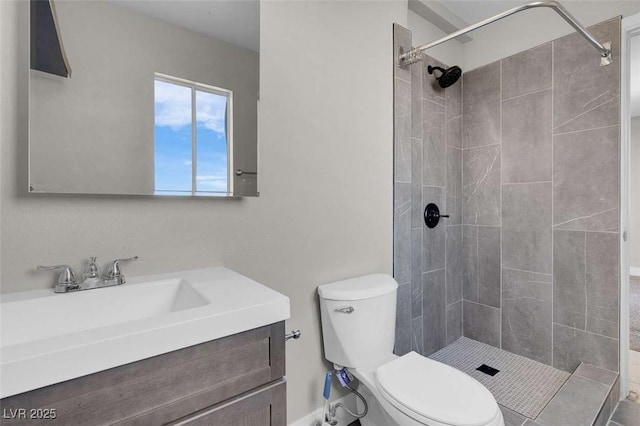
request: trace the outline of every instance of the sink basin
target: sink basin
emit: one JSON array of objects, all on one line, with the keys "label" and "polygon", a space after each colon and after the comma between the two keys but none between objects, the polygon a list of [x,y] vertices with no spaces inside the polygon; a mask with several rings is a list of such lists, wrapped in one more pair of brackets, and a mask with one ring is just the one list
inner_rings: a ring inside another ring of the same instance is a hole
[{"label": "sink basin", "polygon": [[3,324],[12,323],[12,327],[2,327],[1,334],[2,347],[25,343],[137,320],[207,305],[208,301],[201,295],[185,280],[178,278],[129,286],[109,287],[71,293],[4,303],[0,314]]},{"label": "sink basin", "polygon": [[224,267],[219,267],[142,277],[129,277],[127,284],[70,293],[54,294],[53,289],[3,294],[0,299],[0,398],[6,397],[90,374],[278,322],[289,318],[290,309],[288,297]]}]

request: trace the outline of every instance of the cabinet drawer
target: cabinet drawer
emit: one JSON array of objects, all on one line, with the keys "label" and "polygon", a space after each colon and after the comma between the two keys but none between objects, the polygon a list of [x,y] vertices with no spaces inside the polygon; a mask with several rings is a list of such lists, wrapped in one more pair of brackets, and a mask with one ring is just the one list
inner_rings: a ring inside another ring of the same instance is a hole
[{"label": "cabinet drawer", "polygon": [[[56,409],[57,419],[47,420],[47,425],[103,425],[107,424],[138,425],[165,424],[281,378],[284,374],[284,322],[270,325],[154,357],[65,382],[6,398],[0,401],[3,409]],[[20,419],[2,419],[2,425],[26,424],[30,420]]]},{"label": "cabinet drawer", "polygon": [[209,426],[213,425],[220,426],[286,426],[286,383],[283,379],[232,400],[201,411],[171,424],[171,426]]}]

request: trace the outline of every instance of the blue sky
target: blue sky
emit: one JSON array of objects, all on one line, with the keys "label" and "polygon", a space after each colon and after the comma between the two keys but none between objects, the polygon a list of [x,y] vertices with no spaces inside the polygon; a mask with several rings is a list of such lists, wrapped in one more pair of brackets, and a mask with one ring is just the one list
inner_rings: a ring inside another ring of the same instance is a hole
[{"label": "blue sky", "polygon": [[[191,89],[187,87],[155,80],[155,191],[179,191],[190,193],[192,180]],[[196,183],[196,191],[208,191],[227,192],[227,144],[225,127],[226,113],[226,97],[206,92],[196,91],[197,170]]]}]

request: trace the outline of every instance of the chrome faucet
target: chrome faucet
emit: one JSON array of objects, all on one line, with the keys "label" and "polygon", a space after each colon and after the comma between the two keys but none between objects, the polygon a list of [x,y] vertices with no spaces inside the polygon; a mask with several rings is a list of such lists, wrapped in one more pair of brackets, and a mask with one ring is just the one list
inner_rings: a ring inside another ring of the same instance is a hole
[{"label": "chrome faucet", "polygon": [[138,256],[134,256],[134,257],[122,259],[117,259],[111,262],[110,266],[104,278],[103,279],[109,286],[114,285],[119,285],[127,283],[125,277],[122,273],[120,267],[120,262],[134,261],[138,259]]},{"label": "chrome faucet", "polygon": [[137,260],[138,256],[122,259],[117,259],[111,262],[107,272],[104,276],[100,277],[100,269],[96,262],[97,257],[91,257],[88,265],[83,275],[83,279],[80,283],[76,279],[73,269],[67,265],[46,266],[38,265],[37,269],[41,271],[60,271],[57,283],[54,288],[54,293],[62,293],[78,291],[124,284],[126,280],[120,268],[120,262],[131,261]]}]

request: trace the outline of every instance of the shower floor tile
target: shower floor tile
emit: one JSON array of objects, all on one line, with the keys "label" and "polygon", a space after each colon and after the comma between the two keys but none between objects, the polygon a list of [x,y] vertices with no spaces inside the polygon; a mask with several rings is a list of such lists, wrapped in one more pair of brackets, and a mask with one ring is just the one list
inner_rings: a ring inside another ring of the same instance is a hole
[{"label": "shower floor tile", "polygon": [[[428,357],[451,366],[460,370],[475,378],[491,391],[499,404],[531,419],[535,419],[547,404],[569,378],[570,374],[538,362],[468,338],[463,337]],[[493,376],[489,375],[476,370],[483,363],[500,371]]]}]

